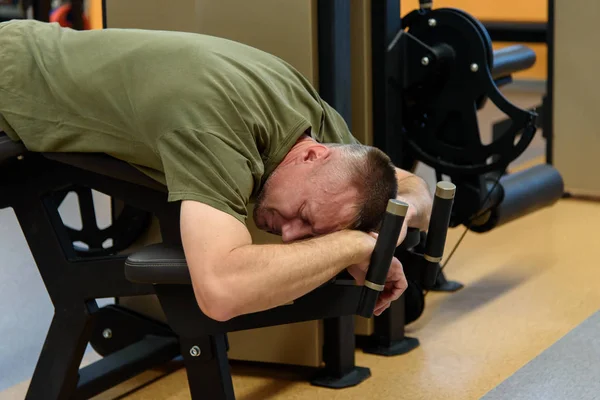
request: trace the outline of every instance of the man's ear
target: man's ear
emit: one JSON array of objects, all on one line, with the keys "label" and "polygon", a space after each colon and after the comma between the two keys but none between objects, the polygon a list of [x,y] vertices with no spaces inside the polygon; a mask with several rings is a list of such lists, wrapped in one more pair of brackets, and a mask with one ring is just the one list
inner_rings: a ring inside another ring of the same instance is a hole
[{"label": "man's ear", "polygon": [[315,144],[305,149],[302,155],[302,160],[305,162],[312,162],[317,160],[324,159],[323,160],[329,157],[331,153],[331,149],[329,147],[319,144]]}]

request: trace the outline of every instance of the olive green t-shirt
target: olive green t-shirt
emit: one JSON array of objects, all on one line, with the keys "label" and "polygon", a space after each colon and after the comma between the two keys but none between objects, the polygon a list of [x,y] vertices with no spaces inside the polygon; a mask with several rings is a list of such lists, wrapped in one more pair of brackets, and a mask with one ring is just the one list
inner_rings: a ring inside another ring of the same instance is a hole
[{"label": "olive green t-shirt", "polygon": [[15,140],[21,140],[29,150],[41,152],[101,152],[130,163],[151,177],[167,186],[169,201],[196,200],[212,206],[245,222],[248,201],[258,193],[266,179],[302,134],[307,131],[319,142],[342,143],[358,143],[339,114],[322,99],[304,76],[283,60],[253,47],[221,38],[191,33],[126,29],[78,31],[39,21],[25,20],[0,23],[0,128]]}]

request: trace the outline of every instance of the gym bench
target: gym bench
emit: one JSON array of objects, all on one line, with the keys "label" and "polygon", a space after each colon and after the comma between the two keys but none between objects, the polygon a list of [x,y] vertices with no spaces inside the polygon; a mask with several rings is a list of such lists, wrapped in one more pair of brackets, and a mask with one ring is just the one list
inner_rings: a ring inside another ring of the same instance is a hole
[{"label": "gym bench", "polygon": [[[183,357],[192,398],[235,399],[227,356],[227,332],[312,320],[324,320],[325,335],[324,350],[325,366],[311,383],[337,389],[355,385],[370,376],[370,369],[355,366],[354,315],[372,316],[378,292],[366,286],[357,286],[347,271],[292,303],[261,312],[237,317],[225,322],[212,320],[202,313],[196,302],[180,239],[179,222],[179,203],[168,203],[166,187],[147,177],[129,164],[101,154],[38,153],[27,151],[21,143],[13,142],[2,134],[0,138],[0,208],[13,208],[55,309],[53,317],[27,393],[27,399],[75,399],[92,397],[146,370],[163,364],[179,356]],[[85,253],[78,251],[57,209],[67,190],[83,190],[98,191],[158,218],[162,241],[130,253],[117,252]],[[382,284],[385,279],[404,217],[387,212],[372,260],[373,265],[388,265],[383,269],[370,267],[367,281]],[[157,322],[118,305],[97,306],[96,299],[102,298],[157,295],[169,324]],[[432,251],[442,253],[452,200],[445,200],[447,212],[438,218],[440,231],[437,242],[428,244]],[[83,368],[79,367],[88,343],[105,343],[93,347],[103,358]],[[120,320],[128,320],[132,330],[114,332],[104,327]],[[412,231],[404,246],[411,247],[419,243],[418,232]]]}]

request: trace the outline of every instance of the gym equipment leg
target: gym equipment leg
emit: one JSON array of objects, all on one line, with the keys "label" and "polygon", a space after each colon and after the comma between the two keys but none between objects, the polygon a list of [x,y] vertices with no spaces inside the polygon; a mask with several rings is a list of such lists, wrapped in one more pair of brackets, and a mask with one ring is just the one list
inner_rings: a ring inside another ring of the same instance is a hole
[{"label": "gym equipment leg", "polygon": [[403,295],[396,301],[391,303],[390,307],[379,316],[374,318],[375,330],[374,334],[368,338],[369,343],[363,347],[363,351],[367,353],[388,356],[393,356],[407,353],[419,346],[419,339],[405,336],[405,296]]},{"label": "gym equipment leg", "polygon": [[313,385],[331,388],[343,388],[357,385],[372,375],[368,368],[355,366],[355,347],[354,324],[354,316],[350,315],[341,317],[324,319],[324,345],[323,356],[326,366],[311,382]]},{"label": "gym equipment leg", "polygon": [[217,334],[215,335],[205,336],[193,339],[185,338],[180,338],[181,348],[181,353],[184,359],[192,399],[234,400],[235,398],[232,380],[227,355],[227,345],[226,334]]},{"label": "gym equipment leg", "polygon": [[454,292],[460,290],[465,286],[461,283],[456,281],[448,281],[443,271],[440,271],[436,279],[435,285],[431,289],[431,291],[440,292]]},{"label": "gym equipment leg", "polygon": [[91,331],[91,314],[97,306],[94,300],[71,308],[57,307],[56,311],[49,329],[25,399],[68,399],[77,387],[79,365],[85,351]]}]

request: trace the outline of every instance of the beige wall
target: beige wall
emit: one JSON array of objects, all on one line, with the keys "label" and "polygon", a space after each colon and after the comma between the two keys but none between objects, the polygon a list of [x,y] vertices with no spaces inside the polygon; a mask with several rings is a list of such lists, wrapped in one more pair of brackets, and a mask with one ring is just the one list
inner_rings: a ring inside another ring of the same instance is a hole
[{"label": "beige wall", "polygon": [[600,168],[600,131],[597,119],[600,111],[600,85],[598,77],[598,71],[600,64],[600,55],[596,50],[600,37],[600,33],[595,28],[600,18],[600,3],[583,0],[556,1],[554,107],[553,112],[555,140],[554,147],[555,164],[563,176],[567,189],[575,194],[588,195],[600,198],[600,179],[598,175]]},{"label": "beige wall", "polygon": [[[112,28],[130,28],[172,30],[202,33],[226,38],[248,44],[280,57],[290,63],[312,82],[315,87],[319,88],[318,63],[317,0],[295,0],[291,1],[269,0],[255,0],[251,1],[235,0],[178,0],[177,7],[165,7],[163,2],[156,0],[106,0],[107,8],[107,27]],[[351,10],[352,26],[351,39],[352,65],[352,119],[353,135],[364,144],[372,144],[371,116],[370,55],[370,0],[349,0],[352,4]]]},{"label": "beige wall", "polygon": [[[208,34],[238,41],[261,49],[288,61],[317,86],[318,82],[316,11],[316,0],[296,0],[292,1],[264,0],[241,1],[237,0],[178,0],[172,3],[156,0],[107,0],[107,27],[139,28],[184,31]],[[177,6],[167,7],[166,4],[176,4]]]}]

